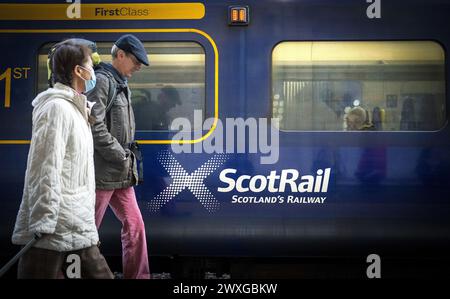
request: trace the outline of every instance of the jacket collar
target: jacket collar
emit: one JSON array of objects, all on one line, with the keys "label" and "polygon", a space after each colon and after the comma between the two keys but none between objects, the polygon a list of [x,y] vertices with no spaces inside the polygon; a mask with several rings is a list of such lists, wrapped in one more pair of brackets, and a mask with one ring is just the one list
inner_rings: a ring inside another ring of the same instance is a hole
[{"label": "jacket collar", "polygon": [[118,72],[111,63],[105,63],[101,62],[98,67],[103,68],[111,73],[117,82],[122,85],[127,85],[127,79]]},{"label": "jacket collar", "polygon": [[53,88],[57,90],[59,90],[63,91],[69,95],[69,96],[62,98],[72,103],[80,112],[83,116],[85,120],[89,122],[89,118],[91,110],[91,109],[95,103],[87,101],[87,99],[85,95],[79,93],[70,87],[66,85],[60,83],[56,83]]}]

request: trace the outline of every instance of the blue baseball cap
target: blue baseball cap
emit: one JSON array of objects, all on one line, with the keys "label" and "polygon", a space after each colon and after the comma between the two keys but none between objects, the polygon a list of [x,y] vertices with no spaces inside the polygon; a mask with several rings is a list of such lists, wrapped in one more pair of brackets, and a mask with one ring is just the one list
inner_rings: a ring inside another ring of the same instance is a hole
[{"label": "blue baseball cap", "polygon": [[138,60],[138,61],[147,66],[149,65],[149,62],[147,57],[147,53],[144,46],[140,40],[136,37],[135,36],[130,34],[128,34],[121,36],[114,44],[120,49],[128,53],[130,53],[134,55]]}]

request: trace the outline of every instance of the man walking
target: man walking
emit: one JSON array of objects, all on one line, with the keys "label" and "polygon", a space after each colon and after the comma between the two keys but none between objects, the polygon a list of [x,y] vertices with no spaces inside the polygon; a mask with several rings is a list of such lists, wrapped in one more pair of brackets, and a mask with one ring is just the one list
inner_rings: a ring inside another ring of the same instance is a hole
[{"label": "man walking", "polygon": [[128,34],[121,37],[116,41],[111,50],[112,64],[100,63],[96,69],[97,83],[94,90],[87,94],[89,101],[96,102],[92,110],[92,114],[96,120],[92,129],[94,140],[94,151],[96,183],[96,208],[95,217],[97,228],[99,228],[108,204],[122,224],[121,238],[122,244],[122,258],[124,278],[146,279],[150,278],[145,228],[141,213],[138,206],[133,186],[138,184],[137,158],[133,151],[134,146],[135,122],[131,101],[131,94],[127,81],[135,72],[140,70],[142,65],[149,65],[146,51],[143,45],[135,36]]}]

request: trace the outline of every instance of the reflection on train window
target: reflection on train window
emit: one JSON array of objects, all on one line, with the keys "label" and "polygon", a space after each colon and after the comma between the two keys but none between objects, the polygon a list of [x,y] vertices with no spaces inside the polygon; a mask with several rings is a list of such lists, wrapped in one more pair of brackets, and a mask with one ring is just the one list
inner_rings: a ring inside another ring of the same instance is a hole
[{"label": "reflection on train window", "polygon": [[272,72],[273,79],[272,110],[273,117],[279,119],[280,130],[303,130],[338,131],[347,129],[346,114],[356,105],[366,110],[365,123],[375,130],[386,131],[427,131],[441,129],[446,121],[445,92],[445,58],[444,51],[438,43],[426,41],[414,41],[378,42],[284,42],[277,45],[273,51]]},{"label": "reflection on train window", "polygon": [[[134,109],[137,131],[166,131],[170,129],[170,125],[173,119],[180,117],[189,118],[194,130],[202,129],[194,127],[194,110],[205,110],[205,53],[202,46],[194,42],[143,42],[149,54],[150,67],[144,66],[129,79],[129,84],[132,94],[132,104]],[[39,64],[38,91],[41,92],[47,88],[47,54],[53,43],[48,43],[39,50]],[[102,62],[111,63],[111,48],[114,42],[97,42],[97,46]]]}]

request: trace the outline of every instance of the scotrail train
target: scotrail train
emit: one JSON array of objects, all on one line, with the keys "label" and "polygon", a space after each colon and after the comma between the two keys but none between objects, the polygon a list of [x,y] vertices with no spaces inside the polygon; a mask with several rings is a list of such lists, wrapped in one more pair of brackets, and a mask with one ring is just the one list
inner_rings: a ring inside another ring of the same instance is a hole
[{"label": "scotrail train", "polygon": [[[130,80],[137,125],[137,138],[143,152],[144,182],[135,189],[146,226],[150,259],[159,256],[241,257],[273,257],[346,256],[375,253],[401,256],[421,252],[426,256],[434,256],[449,250],[450,232],[450,136],[447,90],[447,50],[450,46],[449,4],[442,0],[421,1],[411,0],[386,1],[344,0],[265,0],[231,1],[219,0],[155,4],[140,0],[104,2],[83,0],[79,10],[64,1],[50,0],[43,4],[22,0],[27,5],[15,6],[0,0],[0,191],[0,222],[1,256],[8,257],[18,249],[9,242],[21,198],[31,130],[31,100],[47,86],[47,53],[54,43],[74,36],[96,42],[100,60],[109,61],[112,43],[124,33],[132,33],[145,43],[151,64]],[[120,255],[120,224],[108,213],[99,233],[105,255]],[[267,152],[251,150],[250,137],[269,138],[274,129],[278,135],[277,160],[261,163]],[[366,110],[366,121],[374,130],[352,131],[346,127],[347,113],[355,105]],[[231,128],[221,124],[228,119],[242,119],[246,127],[233,126],[233,139],[222,143],[217,133]],[[258,119],[276,120],[263,129],[252,130]],[[211,119],[209,126],[195,120],[196,111],[201,111],[202,119]],[[175,119],[191,124],[190,128],[172,126]],[[206,142],[220,150],[207,151]],[[179,142],[189,150],[174,149]],[[189,134],[177,139],[181,130]],[[264,200],[273,197],[285,200]],[[243,197],[256,199],[243,201]]]}]

